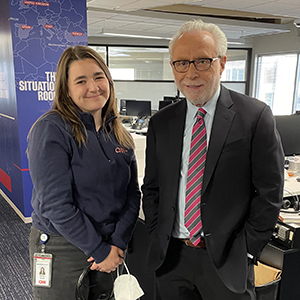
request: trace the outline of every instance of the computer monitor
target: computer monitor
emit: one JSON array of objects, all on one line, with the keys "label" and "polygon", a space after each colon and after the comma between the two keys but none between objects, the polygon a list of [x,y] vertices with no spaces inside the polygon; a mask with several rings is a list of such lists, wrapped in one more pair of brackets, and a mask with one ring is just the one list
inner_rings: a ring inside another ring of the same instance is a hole
[{"label": "computer monitor", "polygon": [[126,101],[135,101],[135,99],[120,99],[120,114],[122,115],[126,115]]},{"label": "computer monitor", "polygon": [[276,124],[277,129],[280,135],[284,152],[285,156],[287,156],[300,155],[300,136],[299,132],[300,128],[300,115],[296,114],[292,115],[280,116],[275,116]]},{"label": "computer monitor", "polygon": [[163,100],[166,101],[174,101],[179,99],[175,96],[163,96]]},{"label": "computer monitor", "polygon": [[135,101],[126,101],[126,115],[131,116],[151,116],[151,101],[149,100],[137,100]]},{"label": "computer monitor", "polygon": [[159,101],[159,110],[168,105],[172,104],[172,103],[176,101],[168,100],[162,100],[164,101]]}]

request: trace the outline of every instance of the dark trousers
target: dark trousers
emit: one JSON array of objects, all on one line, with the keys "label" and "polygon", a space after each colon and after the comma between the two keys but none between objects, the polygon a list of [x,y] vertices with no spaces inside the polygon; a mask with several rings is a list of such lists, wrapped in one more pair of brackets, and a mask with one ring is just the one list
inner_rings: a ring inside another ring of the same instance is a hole
[{"label": "dark trousers", "polygon": [[[49,239],[45,246],[45,252],[53,254],[52,270],[52,283],[50,288],[44,287],[33,287],[34,297],[35,300],[74,300],[75,296],[76,286],[78,279],[84,268],[88,266],[87,257],[84,253],[61,236],[55,235],[49,235]],[[33,256],[34,252],[41,253],[41,245],[40,236],[41,232],[32,226],[30,236],[29,248],[31,263],[31,275],[32,271]]]},{"label": "dark trousers", "polygon": [[243,294],[238,294],[234,293],[227,288],[220,279],[215,270],[212,264],[206,249],[190,247],[178,239],[172,238],[170,242],[165,261],[161,267],[156,272],[156,276],[160,298],[164,300],[256,300],[254,280],[254,268],[253,264],[249,265],[249,271],[247,285],[247,291]]}]

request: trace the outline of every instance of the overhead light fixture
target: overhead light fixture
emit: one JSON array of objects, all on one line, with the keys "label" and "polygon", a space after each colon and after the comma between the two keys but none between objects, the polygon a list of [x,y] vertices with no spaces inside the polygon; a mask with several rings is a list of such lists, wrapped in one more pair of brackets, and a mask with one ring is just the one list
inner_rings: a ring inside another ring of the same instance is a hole
[{"label": "overhead light fixture", "polygon": [[102,32],[103,35],[112,36],[125,37],[136,38],[153,39],[158,39],[171,40],[171,38],[167,37],[155,36],[149,35],[131,34],[116,32],[109,32],[103,29]]},{"label": "overhead light fixture", "polygon": [[245,45],[245,39],[228,39],[227,42],[227,44],[234,45]]},{"label": "overhead light fixture", "polygon": [[107,33],[103,33],[103,35],[115,36],[124,37],[138,38],[155,39],[164,39],[171,40],[171,38],[169,38],[153,36],[136,35],[128,34],[113,33],[105,32]]},{"label": "overhead light fixture", "polygon": [[231,41],[233,42],[228,42],[228,44],[233,45],[244,45],[244,43],[240,42],[235,42]]}]

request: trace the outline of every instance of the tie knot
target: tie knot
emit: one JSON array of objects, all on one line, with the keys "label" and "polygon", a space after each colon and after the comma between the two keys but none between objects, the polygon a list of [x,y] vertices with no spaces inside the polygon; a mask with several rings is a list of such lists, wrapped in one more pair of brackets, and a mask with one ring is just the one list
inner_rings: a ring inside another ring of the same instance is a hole
[{"label": "tie knot", "polygon": [[204,117],[206,113],[206,112],[203,108],[199,108],[197,114],[197,118],[200,118],[204,119]]}]

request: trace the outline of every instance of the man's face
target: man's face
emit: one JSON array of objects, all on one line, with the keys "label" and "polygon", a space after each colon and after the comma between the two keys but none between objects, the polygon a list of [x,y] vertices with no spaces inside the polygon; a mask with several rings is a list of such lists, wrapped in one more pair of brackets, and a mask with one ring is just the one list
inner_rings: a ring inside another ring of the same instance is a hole
[{"label": "man's face", "polygon": [[[219,59],[213,61],[210,68],[205,71],[199,71],[195,68],[194,64],[190,64],[189,70],[185,73],[180,73],[175,70],[171,62],[171,64],[173,71],[175,82],[178,88],[185,97],[193,104],[197,106],[202,106],[213,97],[219,87],[221,75],[225,67],[226,60],[226,56],[223,56]],[[202,32],[192,31],[183,34],[175,43],[172,50],[172,61],[183,60],[193,61],[199,58],[214,58],[218,56],[216,45],[212,35],[206,31]]]}]

